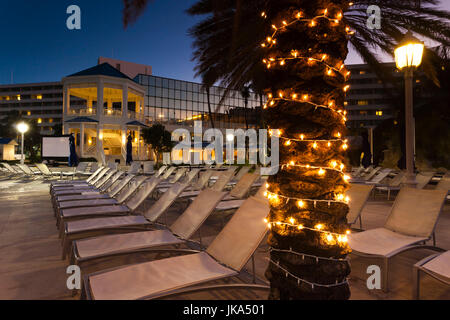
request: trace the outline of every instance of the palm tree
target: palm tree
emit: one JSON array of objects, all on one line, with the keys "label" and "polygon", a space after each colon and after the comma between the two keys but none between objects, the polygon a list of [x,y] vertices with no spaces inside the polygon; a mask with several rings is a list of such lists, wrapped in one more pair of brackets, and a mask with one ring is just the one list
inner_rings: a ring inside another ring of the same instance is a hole
[{"label": "palm tree", "polygon": [[[347,213],[349,209],[344,195],[349,186],[342,171],[345,160],[342,151],[348,146],[343,138],[345,127],[343,108],[348,73],[343,65],[350,44],[382,77],[382,70],[375,54],[376,50],[391,54],[396,44],[402,37],[405,29],[441,43],[445,48],[450,44],[449,13],[436,9],[437,0],[423,0],[419,6],[416,0],[357,0],[353,6],[343,0],[306,1],[302,0],[199,0],[187,13],[207,16],[189,31],[194,38],[194,57],[197,62],[196,72],[200,76],[212,68],[218,71],[217,78],[226,88],[240,90],[247,84],[253,82],[266,66],[270,68],[265,73],[265,90],[268,95],[268,123],[271,128],[282,130],[273,132],[281,137],[280,159],[281,167],[278,174],[269,178],[267,194],[270,200],[271,210],[267,220],[271,230],[268,241],[271,248],[270,261],[266,274],[271,284],[270,299],[347,299],[351,295],[346,279],[351,270],[345,257],[350,251],[346,243]],[[371,5],[378,5],[383,15],[381,30],[369,31],[366,26],[366,8]],[[126,6],[125,17],[136,17],[134,9],[142,7],[143,0],[136,0],[137,7]],[[426,58],[423,68],[433,75],[430,60]],[[429,50],[426,55],[435,57]],[[355,32],[350,38],[349,30]],[[129,5],[134,0],[126,0]]]}]

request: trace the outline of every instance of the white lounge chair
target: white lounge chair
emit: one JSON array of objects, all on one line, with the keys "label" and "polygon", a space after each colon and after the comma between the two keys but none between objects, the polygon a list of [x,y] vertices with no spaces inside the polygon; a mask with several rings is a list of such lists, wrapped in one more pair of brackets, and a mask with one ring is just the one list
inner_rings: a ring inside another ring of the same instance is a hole
[{"label": "white lounge chair", "polygon": [[[147,180],[147,178],[143,176],[139,176],[115,198],[114,198],[62,202],[55,216],[60,220],[57,224],[58,226],[63,225],[63,222],[68,220],[85,219],[99,216],[118,215],[128,214],[137,209],[154,190],[159,181],[159,179],[155,177]],[[139,191],[135,191],[142,185]]]},{"label": "white lounge chair", "polygon": [[346,195],[350,198],[349,208],[349,212],[347,215],[347,220],[348,224],[353,225],[359,220],[360,229],[362,229],[362,218],[361,213],[374,188],[374,186],[359,184],[351,184],[351,188],[347,191]]},{"label": "white lounge chair", "polygon": [[388,291],[389,259],[398,254],[406,251],[418,248],[428,248],[425,244],[427,240],[433,239],[433,246],[436,246],[434,233],[435,227],[443,206],[445,202],[446,192],[439,190],[421,190],[409,188],[403,188],[400,191],[392,207],[389,215],[384,227],[351,234],[349,237],[349,244],[355,255],[380,258],[383,262],[383,290]]},{"label": "white lounge chair", "polygon": [[[88,219],[67,222],[61,229],[61,233],[63,246],[63,260],[69,251],[73,240],[85,238],[114,231],[117,232],[130,232],[135,230],[139,231],[147,228],[152,223],[156,222],[175,201],[188,185],[177,183],[168,190],[150,207],[146,209],[143,216],[131,216]],[[91,210],[100,208],[104,208],[104,214],[107,215],[111,211],[122,206],[110,206],[108,207],[80,208],[73,210]],[[125,210],[126,208],[121,209]]]},{"label": "white lounge chair", "polygon": [[389,183],[385,185],[380,185],[376,186],[376,191],[385,192],[387,192],[387,198],[388,202],[390,200],[390,196],[392,191],[399,191],[401,188],[401,184],[404,182],[406,173],[403,171],[398,173],[397,174],[397,175],[389,181]]},{"label": "white lounge chair", "polygon": [[[94,207],[110,205],[117,205],[125,203],[138,188],[143,184],[146,179],[144,176],[140,176],[130,183],[128,187],[115,197],[107,197],[93,198],[92,200],[92,195],[89,194],[85,195],[86,199],[81,199],[66,201],[62,201],[56,202],[55,209],[57,212],[57,216],[63,210],[75,208],[90,207]],[[151,178],[149,181],[153,184],[153,182],[156,186],[159,181],[158,178]],[[153,179],[154,179],[154,182],[150,180]]]},{"label": "white lounge chair", "polygon": [[[414,265],[413,270],[413,299],[420,299],[420,276],[421,272],[426,274],[431,277],[446,285],[446,286],[450,286],[450,251],[446,251],[446,252],[435,254],[425,258],[420,261]],[[442,249],[438,249],[438,251],[445,251]]]},{"label": "white lounge chair", "polygon": [[[72,195],[68,195],[58,196],[53,199],[57,202],[62,202],[80,200],[98,199],[105,198],[115,198],[117,194],[123,190],[130,182],[130,181],[136,177],[132,175],[127,175],[122,179],[108,186],[109,182],[104,186],[100,188],[102,192],[106,192],[108,193],[90,192],[86,192],[82,194]],[[120,171],[111,179],[113,180],[117,176],[121,177],[124,173]]]},{"label": "white lounge chair", "polygon": [[373,169],[369,172],[363,176],[363,180],[365,181],[369,181],[383,168],[379,167],[377,167]]},{"label": "white lounge chair", "polygon": [[[168,229],[110,235],[73,241],[73,254],[70,260],[72,264],[76,264],[82,267],[83,265],[90,264],[97,259],[102,259],[119,255],[127,255],[138,252],[142,252],[153,251],[161,246],[178,245],[183,243],[194,235],[212,212],[220,201],[226,194],[226,192],[217,192],[206,188],[196,199]],[[199,233],[200,241],[201,246],[201,236]]]},{"label": "white lounge chair", "polygon": [[215,280],[232,278],[239,275],[246,263],[251,258],[267,232],[267,227],[263,220],[268,214],[270,209],[267,201],[262,201],[253,197],[248,199],[205,251],[159,260],[142,263],[91,274],[84,277],[83,298],[101,300],[119,300],[152,299],[167,297],[193,292],[223,289],[255,289],[268,290],[268,285],[262,285],[241,283],[237,284],[212,285],[198,286]]},{"label": "white lounge chair", "polygon": [[[87,184],[89,184],[92,180],[96,178],[98,174],[100,174],[104,168],[104,167],[100,166],[85,180],[70,180],[72,181],[64,180],[60,180],[51,182],[50,185],[51,188],[59,186],[66,186],[64,187],[73,186]],[[48,175],[52,175],[52,171],[51,173],[49,169],[45,164],[45,166],[41,166],[41,167],[43,174]]]},{"label": "white lounge chair", "polygon": [[388,175],[394,170],[387,168],[380,170],[377,175],[372,178],[371,180],[363,182],[366,184],[373,185],[380,185],[384,179],[388,177]]}]

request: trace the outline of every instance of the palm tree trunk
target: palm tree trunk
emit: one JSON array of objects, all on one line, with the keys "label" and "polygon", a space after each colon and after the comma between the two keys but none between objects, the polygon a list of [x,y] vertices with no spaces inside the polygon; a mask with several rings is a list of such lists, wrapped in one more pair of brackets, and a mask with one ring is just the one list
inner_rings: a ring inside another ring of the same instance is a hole
[{"label": "palm tree trunk", "polygon": [[[308,1],[290,0],[270,0],[266,12],[268,23],[277,27],[275,34],[266,35],[265,45],[267,74],[271,86],[266,89],[270,92],[268,106],[268,124],[275,134],[280,129],[280,172],[268,179],[268,193],[271,209],[267,221],[271,230],[267,241],[271,248],[270,261],[265,275],[271,282],[270,299],[349,299],[350,291],[346,278],[350,272],[350,266],[345,259],[350,250],[347,244],[347,215],[349,208],[344,195],[349,186],[340,167],[345,161],[343,153],[347,146],[346,141],[342,139],[346,130],[343,108],[345,96],[347,71],[342,66],[348,52],[347,46],[348,42],[345,26],[340,17],[347,8],[347,2],[336,0]],[[340,19],[338,25],[329,19]],[[301,18],[314,19],[305,21]]]}]

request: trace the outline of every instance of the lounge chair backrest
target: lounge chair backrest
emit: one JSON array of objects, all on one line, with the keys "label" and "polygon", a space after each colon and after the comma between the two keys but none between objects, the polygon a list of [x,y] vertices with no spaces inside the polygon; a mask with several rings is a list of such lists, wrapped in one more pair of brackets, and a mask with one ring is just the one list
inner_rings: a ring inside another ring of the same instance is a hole
[{"label": "lounge chair backrest", "polygon": [[243,168],[242,166],[236,175],[235,175],[233,179],[237,181],[241,180],[242,177],[249,172],[250,168],[250,166],[243,166]]},{"label": "lounge chair backrest", "polygon": [[180,182],[184,184],[191,184],[191,183],[198,174],[200,171],[200,169],[193,169],[187,173]]},{"label": "lounge chair backrest", "polygon": [[235,213],[231,219],[224,228],[217,236],[207,249],[206,252],[218,261],[235,270],[240,271],[255,251],[264,237],[267,231],[267,224],[263,221],[268,215],[270,210],[268,200],[263,201],[254,197],[249,197]]},{"label": "lounge chair backrest", "polygon": [[189,239],[194,234],[207,218],[214,210],[220,201],[224,198],[227,193],[216,191],[209,189],[205,189],[200,193],[183,213],[170,227],[170,230],[176,235],[184,239]]},{"label": "lounge chair backrest", "polygon": [[119,203],[122,203],[126,201],[148,178],[149,177],[141,176],[137,176],[136,178],[131,181],[129,185],[120,192],[116,199]]},{"label": "lounge chair backrest", "polygon": [[364,180],[367,181],[368,181],[374,177],[376,173],[380,170],[381,170],[381,167],[376,167],[378,168],[373,169],[371,172],[364,176]]},{"label": "lounge chair backrest", "polygon": [[159,184],[160,180],[158,177],[152,177],[144,182],[140,188],[136,193],[136,194],[129,198],[126,204],[129,208],[133,211],[141,205],[150,195],[155,189],[158,184]]},{"label": "lounge chair backrest", "polygon": [[100,190],[103,192],[109,189],[121,176],[125,174],[123,171],[119,171],[115,173],[113,177],[103,185],[101,186]]},{"label": "lounge chair backrest", "polygon": [[404,171],[400,171],[389,183],[389,186],[392,187],[396,187],[400,186],[400,185],[405,179],[405,173]]},{"label": "lounge chair backrest", "polygon": [[150,208],[148,208],[144,214],[145,217],[152,222],[155,222],[173,203],[177,198],[188,186],[187,184],[175,183],[172,187],[167,190]]},{"label": "lounge chair backrest", "polygon": [[93,186],[94,185],[107,174],[110,169],[106,167],[103,167],[102,171],[90,182]]},{"label": "lounge chair backrest", "polygon": [[93,180],[101,173],[104,168],[105,167],[99,166],[101,167],[98,167],[96,171],[90,176],[87,178],[86,182],[90,183]]},{"label": "lounge chair backrest", "polygon": [[174,176],[168,181],[171,183],[175,183],[179,181],[186,173],[189,170],[186,168],[182,168],[178,169]]},{"label": "lounge chair backrest", "polygon": [[345,193],[350,199],[349,208],[349,212],[347,215],[347,220],[349,224],[354,224],[360,215],[362,210],[366,203],[370,195],[374,188],[374,186],[359,184],[351,184],[351,188]]},{"label": "lounge chair backrest", "polygon": [[95,187],[99,188],[105,184],[108,180],[112,178],[112,176],[116,174],[117,172],[118,171],[114,169],[110,169],[105,176],[96,183],[95,184],[94,183]]},{"label": "lounge chair backrest", "polygon": [[417,174],[416,179],[417,184],[416,187],[418,189],[422,189],[430,182],[434,175],[434,172],[429,172],[427,173],[421,173]]},{"label": "lounge chair backrest", "polygon": [[153,174],[154,172],[154,162],[152,161],[145,161],[143,164],[143,173],[146,174]]},{"label": "lounge chair backrest", "polygon": [[443,206],[445,202],[447,193],[442,190],[421,190],[413,188],[408,188],[404,187],[398,194],[385,225],[387,229],[407,235],[421,237],[430,237],[434,231],[435,226]]},{"label": "lounge chair backrest", "polygon": [[440,181],[436,187],[436,189],[440,190],[444,190],[449,191],[450,189],[450,177],[448,176],[444,176]]},{"label": "lounge chair backrest", "polygon": [[49,169],[46,164],[42,163],[37,163],[36,166],[41,173],[45,175],[52,175],[52,173]]},{"label": "lounge chair backrest", "polygon": [[158,177],[162,175],[167,168],[167,166],[162,166],[155,174],[156,177]]},{"label": "lounge chair backrest", "polygon": [[165,179],[164,180],[169,178],[171,175],[176,169],[176,167],[169,167],[161,177],[163,178],[161,179]]},{"label": "lounge chair backrest", "polygon": [[392,169],[383,169],[370,181],[374,183],[379,183],[389,175],[392,171]]},{"label": "lounge chair backrest", "polygon": [[248,195],[251,188],[254,183],[260,176],[259,174],[253,173],[246,173],[238,182],[235,186],[230,192],[230,196],[234,197],[235,198],[241,199],[247,196]]},{"label": "lounge chair backrest", "polygon": [[211,188],[216,191],[222,191],[230,181],[232,178],[236,169],[237,168],[231,168],[229,169],[221,172],[218,179],[217,180]]},{"label": "lounge chair backrest", "polygon": [[2,163],[3,166],[9,171],[13,173],[17,173],[17,171],[12,168],[12,166],[7,163]]},{"label": "lounge chair backrest", "polygon": [[124,187],[133,179],[136,177],[133,175],[127,175],[120,181],[119,181],[117,185],[109,192],[109,196],[114,197],[120,192],[121,192]]},{"label": "lounge chair backrest", "polygon": [[27,165],[17,164],[18,167],[27,174],[31,175],[35,174],[33,172]]},{"label": "lounge chair backrest", "polygon": [[98,162],[93,162],[92,164],[91,162],[90,171],[91,172],[95,172],[99,167],[103,167],[104,166],[100,166]]},{"label": "lounge chair backrest", "polygon": [[365,167],[358,167],[355,172],[352,173],[352,176],[357,177],[359,177],[364,168]]},{"label": "lounge chair backrest", "polygon": [[194,190],[201,190],[208,186],[207,185],[211,177],[214,172],[213,170],[208,170],[204,172],[201,172],[199,177],[196,183],[194,184],[193,189]]},{"label": "lounge chair backrest", "polygon": [[140,162],[136,161],[132,162],[130,167],[128,171],[128,174],[137,174],[139,172],[140,168]]},{"label": "lounge chair backrest", "polygon": [[79,173],[85,172],[87,168],[89,163],[87,162],[79,162],[76,168],[76,172],[81,172]]}]

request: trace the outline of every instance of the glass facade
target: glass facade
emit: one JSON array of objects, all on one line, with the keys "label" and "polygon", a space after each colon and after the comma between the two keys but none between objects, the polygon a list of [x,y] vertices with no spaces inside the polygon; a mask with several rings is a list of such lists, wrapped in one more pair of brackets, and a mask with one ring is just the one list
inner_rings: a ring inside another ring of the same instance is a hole
[{"label": "glass facade", "polygon": [[[144,106],[147,123],[157,122],[173,124],[183,124],[195,120],[202,120],[208,125],[209,114],[208,109],[208,102],[206,90],[201,84],[179,80],[140,74],[134,80],[146,88],[146,93]],[[244,112],[238,112],[243,110],[246,102],[239,91],[232,91],[219,107],[219,103],[224,93],[225,89],[220,87],[210,87],[210,99],[211,109],[216,127],[227,127],[231,124],[241,124],[245,123]],[[248,122],[253,126],[256,124],[255,114],[261,105],[261,98],[252,92],[248,100],[247,111]]]}]

